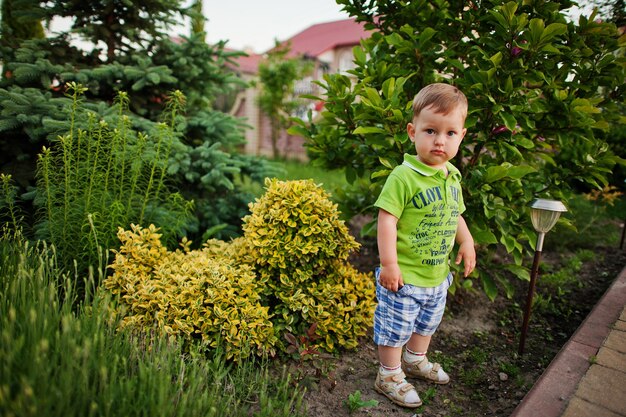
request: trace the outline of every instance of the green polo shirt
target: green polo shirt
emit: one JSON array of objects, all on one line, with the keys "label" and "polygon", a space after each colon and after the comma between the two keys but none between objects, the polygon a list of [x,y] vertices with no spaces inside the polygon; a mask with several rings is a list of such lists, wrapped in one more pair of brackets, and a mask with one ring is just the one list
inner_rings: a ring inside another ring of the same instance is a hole
[{"label": "green polo shirt", "polygon": [[434,287],[440,284],[449,274],[449,255],[454,245],[459,216],[465,211],[460,182],[461,175],[458,169],[448,162],[446,166],[449,173],[447,177],[442,170],[432,168],[422,163],[414,155],[404,154],[404,163],[394,168],[374,205],[398,218],[397,229],[397,256],[404,283],[424,287]]}]

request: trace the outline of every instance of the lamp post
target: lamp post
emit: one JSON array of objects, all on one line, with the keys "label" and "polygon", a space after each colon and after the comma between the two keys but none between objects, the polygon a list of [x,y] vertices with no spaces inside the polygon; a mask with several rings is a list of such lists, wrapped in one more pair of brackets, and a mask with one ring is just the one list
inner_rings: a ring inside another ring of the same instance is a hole
[{"label": "lamp post", "polygon": [[536,243],[536,247],[527,297],[520,340],[519,351],[520,355],[524,353],[524,347],[527,333],[535,287],[538,271],[545,235],[548,231],[552,229],[558,220],[561,212],[565,212],[568,210],[562,202],[554,200],[540,199],[535,199],[531,205],[531,219],[533,226],[538,233]]},{"label": "lamp post", "polygon": [[[620,249],[624,249],[624,236],[626,236],[626,219],[624,219],[624,224],[622,227],[622,237],[619,242],[619,247]],[[626,183],[626,178],[624,181],[625,185]]]}]

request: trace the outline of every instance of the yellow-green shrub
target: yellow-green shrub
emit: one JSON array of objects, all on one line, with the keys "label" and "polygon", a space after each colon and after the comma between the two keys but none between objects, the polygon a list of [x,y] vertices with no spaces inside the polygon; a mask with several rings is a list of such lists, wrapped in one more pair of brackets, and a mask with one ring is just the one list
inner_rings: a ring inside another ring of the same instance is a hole
[{"label": "yellow-green shrub", "polygon": [[294,271],[299,270],[315,270],[325,265],[328,260],[335,259],[346,260],[351,252],[359,247],[342,220],[340,220],[336,204],[332,203],[327,192],[311,180],[285,181],[274,179],[265,179],[266,192],[250,206],[251,214],[243,218],[244,235],[252,249],[256,264],[264,268]]},{"label": "yellow-green shrub", "polygon": [[228,357],[236,359],[247,357],[254,350],[273,353],[275,347],[285,349],[284,332],[302,336],[314,323],[319,347],[331,352],[343,348],[354,348],[371,325],[375,301],[374,276],[356,271],[347,261],[349,254],[359,246],[339,217],[337,206],[331,202],[327,193],[311,181],[288,181],[266,180],[267,193],[250,205],[251,214],[243,219],[244,236],[228,242],[213,239],[206,242],[201,250],[191,251],[187,241],[181,242],[182,250],[170,252],[162,246],[156,228],[142,229],[134,225],[131,231],[120,230],[118,234],[122,244],[111,267],[116,272],[105,281],[106,288],[119,295],[125,316],[122,324],[141,328],[162,328],[168,333],[203,339],[213,347],[221,340]]},{"label": "yellow-green shrub", "polygon": [[207,248],[191,251],[183,241],[183,249],[171,252],[162,246],[156,229],[153,225],[146,229],[133,225],[131,231],[119,230],[118,235],[122,244],[111,267],[115,273],[104,281],[104,286],[114,294],[119,295],[123,318],[122,325],[142,329],[160,329],[169,334],[182,336],[187,339],[199,339],[215,348],[220,340],[227,357],[236,361],[255,353],[274,353],[276,335],[266,307],[261,305],[256,276],[251,267],[245,264],[235,265],[233,258],[213,253]]},{"label": "yellow-green shrub", "polygon": [[320,347],[330,352],[336,351],[338,347],[349,349],[355,349],[358,344],[358,337],[364,336],[373,323],[373,314],[375,306],[375,289],[372,276],[358,271],[348,264],[343,262],[337,262],[333,271],[328,274],[326,278],[319,281],[310,283],[309,292],[314,300],[313,308],[309,310],[308,322],[317,324],[316,333],[321,336]]},{"label": "yellow-green shrub", "polygon": [[252,263],[264,287],[264,291],[277,332],[287,331],[297,334],[304,334],[311,324],[317,323],[316,333],[322,341],[320,346],[332,352],[340,347],[355,348],[358,339],[371,324],[375,293],[373,276],[356,272],[347,262],[349,254],[360,247],[339,217],[337,205],[332,202],[324,189],[310,180],[283,181],[267,179],[266,192],[250,206],[251,214],[243,219],[244,242],[237,242],[238,249],[230,252],[235,256],[239,255],[242,263]]}]

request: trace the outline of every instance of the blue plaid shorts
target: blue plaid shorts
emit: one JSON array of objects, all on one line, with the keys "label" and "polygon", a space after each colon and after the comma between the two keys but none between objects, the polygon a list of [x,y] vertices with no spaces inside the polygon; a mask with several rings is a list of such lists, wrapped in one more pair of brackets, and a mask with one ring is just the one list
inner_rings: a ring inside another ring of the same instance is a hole
[{"label": "blue plaid shorts", "polygon": [[430,288],[406,284],[396,292],[389,291],[381,285],[378,280],[380,271],[377,267],[376,274],[376,293],[378,302],[374,317],[374,342],[378,345],[397,347],[404,346],[414,332],[425,337],[434,334],[442,319],[446,305],[447,291],[454,279],[451,273],[439,286]]}]

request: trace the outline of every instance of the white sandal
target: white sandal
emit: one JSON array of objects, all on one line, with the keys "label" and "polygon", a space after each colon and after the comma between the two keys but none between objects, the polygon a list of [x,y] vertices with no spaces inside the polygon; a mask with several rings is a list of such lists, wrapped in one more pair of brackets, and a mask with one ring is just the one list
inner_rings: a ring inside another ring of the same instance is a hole
[{"label": "white sandal", "polygon": [[[406,381],[404,372],[400,371],[399,373],[386,376],[382,376],[379,371],[376,379],[375,386],[376,391],[384,395],[397,405],[409,408],[416,408],[422,405],[422,402],[413,385],[410,384]],[[408,397],[409,397],[411,393],[415,393],[416,401],[410,401]]]},{"label": "white sandal", "polygon": [[402,357],[402,368],[408,377],[415,377],[439,384],[444,385],[450,382],[450,379],[448,375],[443,369],[439,363],[432,363],[425,357],[422,361],[411,363],[406,361]]}]

